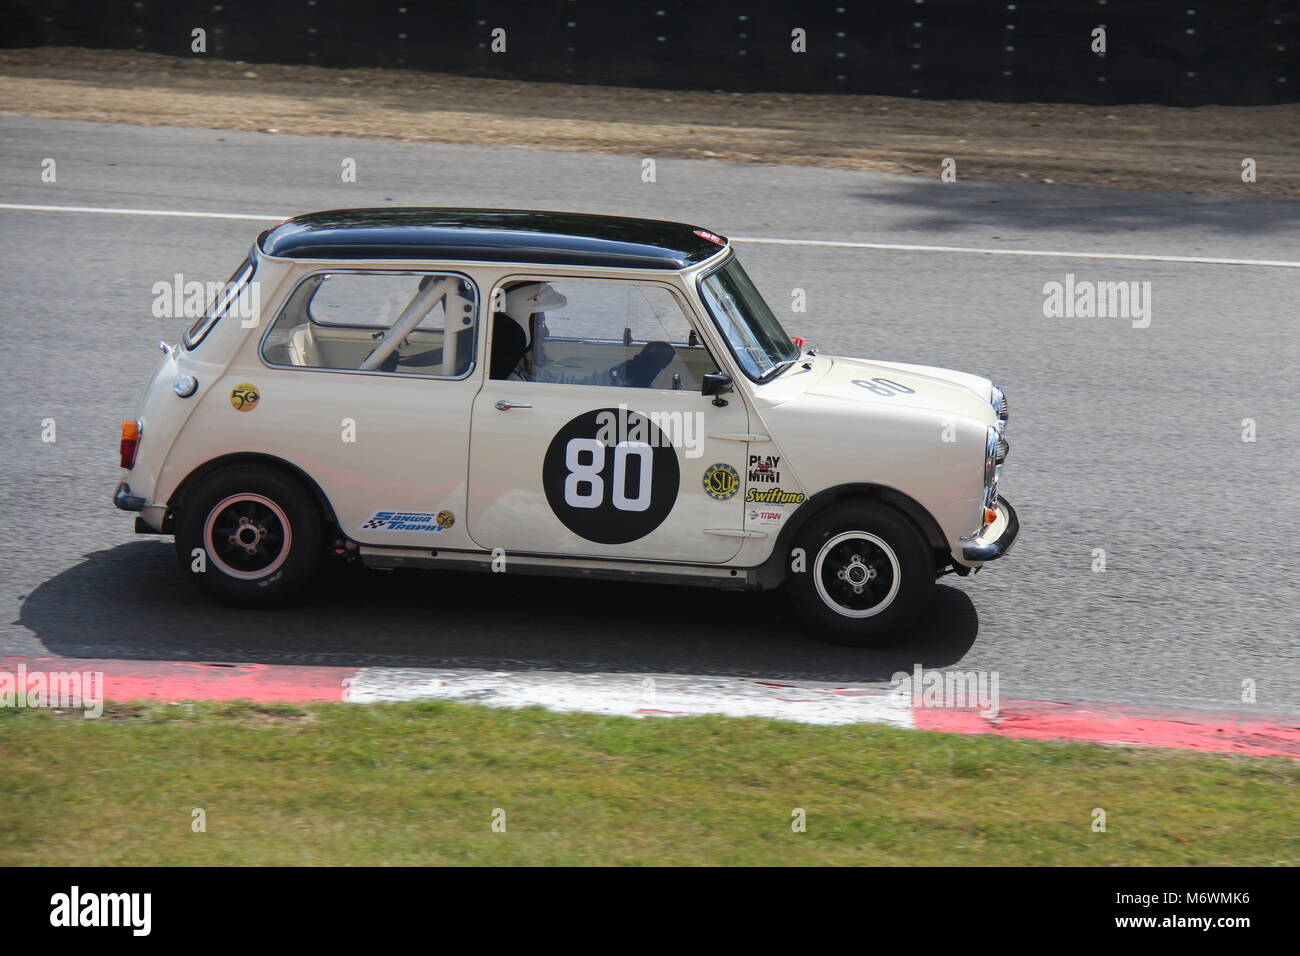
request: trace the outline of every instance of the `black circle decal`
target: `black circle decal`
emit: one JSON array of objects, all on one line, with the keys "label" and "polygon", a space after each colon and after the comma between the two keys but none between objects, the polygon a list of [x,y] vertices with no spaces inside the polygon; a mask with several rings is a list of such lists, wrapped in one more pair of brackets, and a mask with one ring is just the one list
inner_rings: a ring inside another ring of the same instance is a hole
[{"label": "black circle decal", "polygon": [[663,522],[676,503],[680,477],[676,451],[662,431],[649,418],[626,408],[607,408],[587,412],[571,420],[558,431],[550,443],[543,462],[542,483],[552,512],[571,532],[587,540],[604,544],[623,544],[647,536]]}]

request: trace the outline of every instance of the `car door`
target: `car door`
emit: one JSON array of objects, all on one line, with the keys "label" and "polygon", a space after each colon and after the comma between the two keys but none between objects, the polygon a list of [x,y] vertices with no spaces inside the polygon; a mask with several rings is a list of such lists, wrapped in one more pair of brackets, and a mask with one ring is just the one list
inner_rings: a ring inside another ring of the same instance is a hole
[{"label": "car door", "polygon": [[[669,284],[623,280],[512,277],[499,285],[493,301],[502,304],[489,329],[494,367],[475,399],[472,415],[468,520],[471,537],[481,546],[513,552],[705,563],[722,563],[737,554],[744,534],[743,477],[747,451],[748,414],[742,398],[734,392],[715,400],[700,393],[704,373],[718,368],[693,330],[682,300]],[[524,338],[518,363],[503,345]]]}]

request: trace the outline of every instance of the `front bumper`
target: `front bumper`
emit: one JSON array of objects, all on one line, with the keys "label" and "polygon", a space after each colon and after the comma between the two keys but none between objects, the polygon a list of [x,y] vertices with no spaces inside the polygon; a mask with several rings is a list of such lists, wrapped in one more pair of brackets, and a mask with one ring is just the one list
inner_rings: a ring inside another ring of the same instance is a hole
[{"label": "front bumper", "polygon": [[962,552],[962,559],[969,562],[985,562],[995,560],[1008,553],[1018,536],[1020,528],[1018,518],[1014,509],[1006,499],[999,497],[997,507],[998,517],[981,536],[973,539],[963,545]]},{"label": "front bumper", "polygon": [[146,505],[146,498],[132,495],[129,485],[125,480],[118,485],[113,497],[114,506],[124,511],[137,512],[143,511]]}]

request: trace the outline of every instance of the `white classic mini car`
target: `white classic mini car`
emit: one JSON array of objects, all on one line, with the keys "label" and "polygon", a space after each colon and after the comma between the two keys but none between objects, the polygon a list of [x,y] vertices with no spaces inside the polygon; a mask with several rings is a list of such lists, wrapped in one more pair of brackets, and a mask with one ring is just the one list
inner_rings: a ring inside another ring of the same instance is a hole
[{"label": "white classic mini car", "polygon": [[1006,553],[1019,533],[1016,512],[997,493],[1009,404],[985,377],[934,368],[821,355],[790,339],[747,275],[726,238],[690,225],[594,215],[490,209],[388,208],[321,212],[294,218],[261,234],[230,281],[176,347],[165,344],[138,418],[123,422],[117,507],[138,513],[136,531],[174,535],[181,568],[212,595],[236,606],[283,602],[301,588],[325,555],[351,556],[370,566],[470,569],[632,579],[750,589],[783,586],[818,637],[865,646],[908,634],[943,572],[965,574]]}]

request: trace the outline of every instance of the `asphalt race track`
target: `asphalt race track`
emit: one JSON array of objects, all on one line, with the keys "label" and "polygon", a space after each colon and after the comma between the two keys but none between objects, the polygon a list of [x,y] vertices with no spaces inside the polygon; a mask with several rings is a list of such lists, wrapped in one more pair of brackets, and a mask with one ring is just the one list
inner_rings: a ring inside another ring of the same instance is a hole
[{"label": "asphalt race track", "polygon": [[[1018,508],[1024,532],[1011,557],[968,579],[943,578],[923,631],[913,644],[882,652],[829,647],[803,637],[781,593],[758,595],[496,575],[435,575],[341,569],[326,574],[298,608],[273,612],[234,611],[212,604],[179,575],[169,539],[133,535],[131,516],[113,509],[119,420],[134,413],[163,339],[177,341],[184,321],[151,316],[152,284],[181,272],[187,279],[224,280],[265,222],[0,209],[5,272],[0,310],[3,480],[0,654],[95,658],[731,676],[867,687],[913,665],[998,670],[1003,696],[1300,714],[1297,546],[1297,291],[1300,287],[1300,202],[960,181],[688,160],[658,161],[656,183],[643,183],[641,158],[97,124],[0,116],[0,203],[279,215],[371,204],[515,206],[614,213],[691,221],[728,236],[1127,255],[1123,260],[738,242],[743,259],[789,330],[834,353],[953,367],[990,375],[1013,403],[1004,493]],[[1043,285],[1070,273],[1080,280],[1150,282],[1154,304],[1149,328],[1122,318],[1045,318]],[[1163,261],[1142,256],[1272,260],[1291,266]],[[807,290],[807,314],[789,313],[793,288]],[[57,160],[57,183],[41,182],[42,158]],[[342,159],[356,159],[358,182],[341,182]],[[42,421],[56,420],[57,441],[42,442]],[[1245,418],[1256,421],[1257,441],[1242,442]],[[1245,680],[1255,681],[1257,703],[1241,702]],[[1105,549],[1106,571],[1093,571],[1096,548]]]}]

